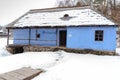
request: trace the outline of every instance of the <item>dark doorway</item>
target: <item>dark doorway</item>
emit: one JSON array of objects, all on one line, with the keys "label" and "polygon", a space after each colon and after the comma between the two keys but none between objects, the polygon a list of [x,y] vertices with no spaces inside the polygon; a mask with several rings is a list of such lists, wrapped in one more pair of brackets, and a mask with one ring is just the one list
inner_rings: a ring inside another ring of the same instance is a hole
[{"label": "dark doorway", "polygon": [[66,46],[66,37],[67,31],[66,30],[63,30],[59,31],[59,46],[67,47]]}]

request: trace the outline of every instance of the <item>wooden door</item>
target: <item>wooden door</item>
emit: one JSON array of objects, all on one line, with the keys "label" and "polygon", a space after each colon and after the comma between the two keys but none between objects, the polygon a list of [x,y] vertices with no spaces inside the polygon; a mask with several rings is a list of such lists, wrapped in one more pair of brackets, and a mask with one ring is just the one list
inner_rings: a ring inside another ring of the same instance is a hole
[{"label": "wooden door", "polygon": [[61,30],[59,33],[59,46],[66,47],[66,37],[67,31],[65,30]]}]

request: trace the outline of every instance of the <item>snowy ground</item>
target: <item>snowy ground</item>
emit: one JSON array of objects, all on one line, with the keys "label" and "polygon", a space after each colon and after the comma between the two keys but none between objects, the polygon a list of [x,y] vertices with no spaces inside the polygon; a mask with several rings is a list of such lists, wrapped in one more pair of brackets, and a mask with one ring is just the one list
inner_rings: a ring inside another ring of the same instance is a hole
[{"label": "snowy ground", "polygon": [[120,48],[116,48],[116,54],[117,52],[120,56]]},{"label": "snowy ground", "polygon": [[119,73],[120,75],[120,57],[118,56],[101,56],[86,54],[88,55],[76,54],[68,53],[61,51],[57,51],[59,52],[29,52],[27,53],[14,55],[0,58],[0,73],[4,73],[12,70],[17,69],[24,67],[31,67],[37,69],[42,69],[46,71],[33,79],[34,80],[120,80]]},{"label": "snowy ground", "polygon": [[120,80],[119,73],[120,75],[120,57],[118,56],[101,56],[86,54],[79,54],[67,53],[63,51],[58,51],[56,52],[27,52],[20,54],[3,57],[0,57],[0,74],[17,69],[24,67],[31,67],[37,69],[41,69],[45,70],[45,72],[39,75],[32,80]]},{"label": "snowy ground", "polygon": [[1,38],[0,36],[0,57],[7,56],[11,54],[7,51],[6,52],[6,48],[5,48],[7,44],[7,38]]}]

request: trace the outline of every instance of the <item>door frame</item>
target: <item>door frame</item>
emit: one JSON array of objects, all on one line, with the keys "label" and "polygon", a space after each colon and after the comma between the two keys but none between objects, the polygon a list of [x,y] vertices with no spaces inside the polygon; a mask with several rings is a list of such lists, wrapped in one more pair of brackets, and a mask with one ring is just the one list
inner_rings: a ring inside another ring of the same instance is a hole
[{"label": "door frame", "polygon": [[66,32],[65,36],[66,34],[65,38],[66,36],[65,40],[66,38],[65,43],[66,44],[61,47],[66,47],[67,43],[67,30],[66,29],[63,29],[59,30],[59,45],[61,48],[60,39],[60,31],[65,31]]}]

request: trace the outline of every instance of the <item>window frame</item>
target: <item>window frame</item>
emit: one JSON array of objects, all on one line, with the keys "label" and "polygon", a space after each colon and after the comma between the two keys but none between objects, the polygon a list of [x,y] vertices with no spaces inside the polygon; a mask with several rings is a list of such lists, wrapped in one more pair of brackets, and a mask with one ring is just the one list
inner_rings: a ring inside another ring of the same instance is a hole
[{"label": "window frame", "polygon": [[40,34],[38,32],[36,35],[36,38],[40,38]]},{"label": "window frame", "polygon": [[102,30],[95,30],[95,36],[94,40],[97,41],[103,41],[104,39],[104,31]]}]

